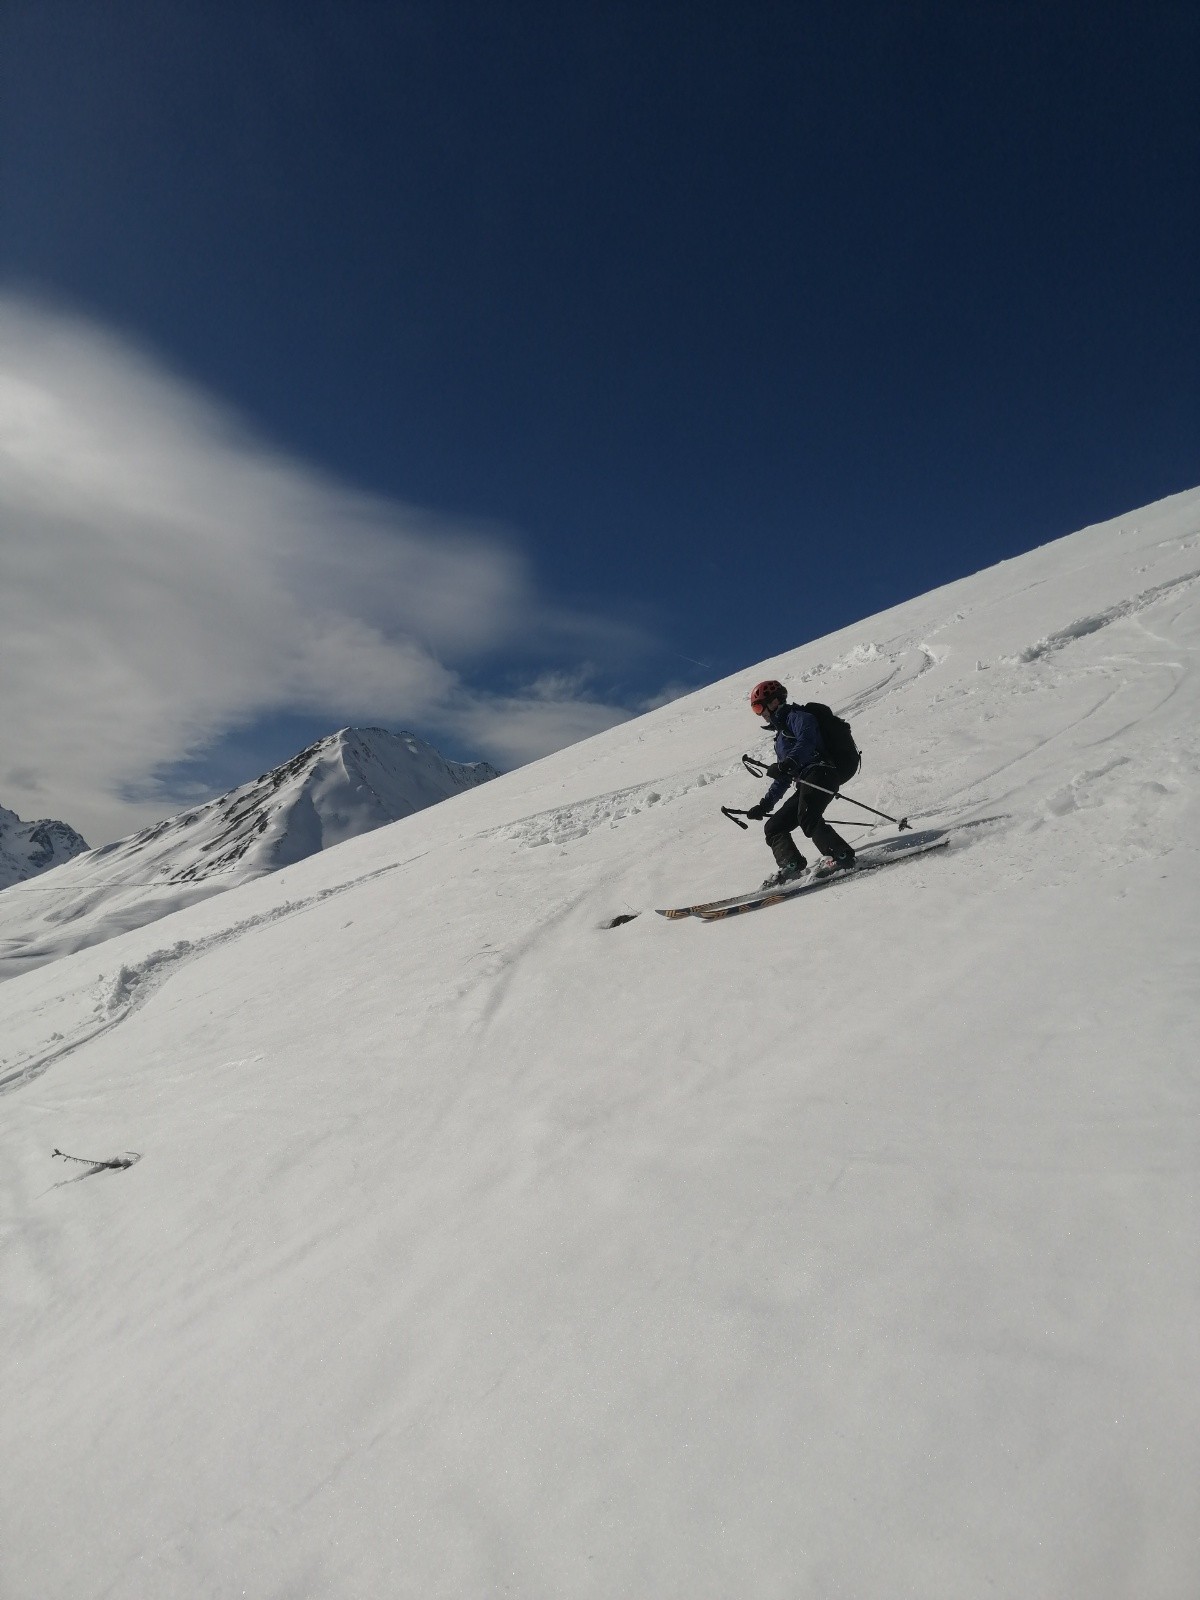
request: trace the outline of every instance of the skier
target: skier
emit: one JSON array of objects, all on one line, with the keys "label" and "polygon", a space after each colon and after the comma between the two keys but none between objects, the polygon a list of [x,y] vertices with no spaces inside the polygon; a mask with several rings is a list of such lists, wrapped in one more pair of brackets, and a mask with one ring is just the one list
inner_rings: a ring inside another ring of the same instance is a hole
[{"label": "skier", "polygon": [[[766,889],[798,877],[807,864],[791,835],[796,826],[841,868],[853,866],[856,852],[825,822],[823,814],[840,784],[815,717],[800,706],[787,703],[787,689],[775,679],[756,684],[749,697],[753,712],[766,718],[765,726],[773,731],[776,760],[766,770],[773,782],[761,801],[744,814],[753,820],[766,820],[764,834],[779,869],[763,883]],[[797,787],[778,812],[773,810],[794,781]]]}]

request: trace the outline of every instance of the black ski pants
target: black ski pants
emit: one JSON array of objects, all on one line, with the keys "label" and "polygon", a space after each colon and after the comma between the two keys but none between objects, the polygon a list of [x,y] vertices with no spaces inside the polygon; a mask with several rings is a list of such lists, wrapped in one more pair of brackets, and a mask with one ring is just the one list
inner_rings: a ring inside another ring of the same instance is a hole
[{"label": "black ski pants", "polygon": [[768,845],[782,834],[790,835],[797,825],[823,855],[839,857],[847,853],[853,854],[849,845],[824,820],[824,813],[833,798],[838,787],[837,775],[832,767],[824,763],[818,763],[806,769],[800,777],[819,787],[809,788],[798,783],[795,789],[765,823],[764,833]]}]

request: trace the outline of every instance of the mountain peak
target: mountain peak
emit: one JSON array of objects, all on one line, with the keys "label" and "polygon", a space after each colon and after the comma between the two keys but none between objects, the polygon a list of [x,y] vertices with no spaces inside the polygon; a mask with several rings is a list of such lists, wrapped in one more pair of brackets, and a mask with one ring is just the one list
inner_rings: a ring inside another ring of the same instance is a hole
[{"label": "mountain peak", "polygon": [[25,822],[14,812],[0,805],[0,890],[38,876],[88,851],[89,846],[78,832],[62,821],[47,819]]},{"label": "mountain peak", "polygon": [[[345,727],[314,742],[289,760],[221,796],[165,820],[126,839],[91,852],[77,834],[60,823],[22,824],[10,813],[0,812],[22,828],[47,830],[45,848],[59,850],[58,861],[76,857],[66,874],[34,898],[5,899],[3,908],[5,958],[0,959],[0,977],[11,975],[159,918],[199,899],[264,875],[431,806],[500,775],[489,763],[451,761],[413,733]],[[33,852],[33,834],[22,855],[15,850],[0,854],[0,864],[17,866]]]}]

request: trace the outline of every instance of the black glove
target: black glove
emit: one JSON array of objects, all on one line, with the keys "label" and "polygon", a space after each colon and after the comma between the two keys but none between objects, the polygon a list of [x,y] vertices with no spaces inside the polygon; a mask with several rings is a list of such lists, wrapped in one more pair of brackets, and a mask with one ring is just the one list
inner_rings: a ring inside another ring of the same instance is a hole
[{"label": "black glove", "polygon": [[789,780],[795,777],[797,770],[796,764],[790,760],[769,764],[766,769],[766,775],[774,780],[785,779]]},{"label": "black glove", "polygon": [[756,821],[763,820],[770,815],[770,808],[766,806],[762,801],[747,810],[745,814],[748,818]]}]

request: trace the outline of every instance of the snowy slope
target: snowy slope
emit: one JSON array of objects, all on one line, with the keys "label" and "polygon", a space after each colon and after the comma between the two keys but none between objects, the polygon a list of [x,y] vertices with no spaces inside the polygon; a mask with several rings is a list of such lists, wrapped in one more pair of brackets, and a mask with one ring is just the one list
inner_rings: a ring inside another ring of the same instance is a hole
[{"label": "snowy slope", "polygon": [[[1200,493],[1190,493],[1066,539],[817,641],[453,800],[7,984],[0,991],[3,1342],[11,1373],[0,1417],[4,1594],[61,1597],[889,1596],[1186,1600],[1200,1592],[1200,1250],[1196,795],[1200,758]],[[766,674],[847,710],[867,754],[858,795],[952,840],[948,849],[728,923],[668,922],[648,910],[756,881],[770,865],[760,836],[735,830],[718,810],[758,796],[738,757],[764,748],[744,695]],[[53,1149],[104,1160],[138,1152],[135,1166],[97,1171],[50,1158]]]},{"label": "snowy slope", "polygon": [[498,776],[487,762],[465,764],[448,760],[414,734],[346,728],[313,744],[288,762],[210,802],[77,859],[66,872],[0,899],[0,980],[164,917],[190,904],[296,862],[316,852],[413,813]]},{"label": "snowy slope", "polygon": [[89,847],[80,834],[63,822],[47,819],[24,823],[17,814],[0,805],[0,890],[40,875],[87,851]]}]

